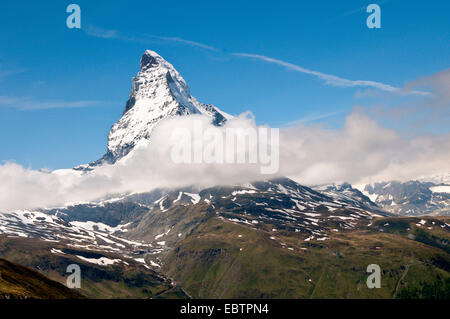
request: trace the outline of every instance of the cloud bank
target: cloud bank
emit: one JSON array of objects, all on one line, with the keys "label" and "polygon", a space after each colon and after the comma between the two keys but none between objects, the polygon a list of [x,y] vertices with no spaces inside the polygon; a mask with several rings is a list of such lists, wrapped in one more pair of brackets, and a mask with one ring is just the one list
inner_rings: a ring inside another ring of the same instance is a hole
[{"label": "cloud bank", "polygon": [[[423,176],[446,173],[450,171],[450,134],[407,137],[396,131],[382,126],[362,113],[355,111],[347,117],[344,127],[339,129],[328,129],[318,125],[309,126],[303,125],[292,126],[280,130],[280,169],[277,175],[261,175],[258,164],[177,164],[170,160],[170,153],[174,144],[170,137],[174,129],[182,127],[195,131],[193,118],[203,121],[203,130],[210,128],[209,119],[198,115],[166,120],[160,123],[153,132],[150,141],[137,147],[132,154],[114,165],[105,165],[85,174],[72,170],[62,170],[51,172],[45,172],[28,169],[14,163],[6,163],[0,166],[0,212],[18,209],[61,206],[71,203],[87,202],[112,194],[131,192],[143,192],[162,187],[180,187],[194,185],[201,187],[238,183],[264,179],[277,176],[289,176],[306,185],[345,181],[358,184],[386,180],[408,180]],[[229,121],[222,131],[229,127],[256,128],[254,119],[247,116],[241,116]],[[194,140],[193,144],[201,141]]]}]

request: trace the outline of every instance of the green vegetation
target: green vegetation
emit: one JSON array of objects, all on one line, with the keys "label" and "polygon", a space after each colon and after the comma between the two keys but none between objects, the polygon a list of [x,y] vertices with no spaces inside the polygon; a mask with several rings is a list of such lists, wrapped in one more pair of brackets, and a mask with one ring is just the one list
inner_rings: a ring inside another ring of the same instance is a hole
[{"label": "green vegetation", "polygon": [[421,283],[421,286],[417,287],[411,287],[413,288],[406,287],[401,290],[397,297],[401,299],[450,299],[450,278],[446,278],[445,280],[438,280],[434,282],[430,283],[426,282]]},{"label": "green vegetation", "polygon": [[31,298],[36,299],[78,299],[83,298],[83,296],[59,283],[49,279],[35,271],[7,261],[3,259],[0,259],[0,299],[27,299]]},{"label": "green vegetation", "polygon": [[[190,236],[180,243],[167,257],[164,269],[191,295],[197,298],[401,298],[407,296],[430,298],[438,294],[443,295],[448,294],[449,267],[450,259],[445,244],[450,234],[435,226],[431,230],[415,226],[417,219],[383,218],[372,226],[344,232],[336,232],[327,241],[304,241],[305,236],[300,233],[264,231],[214,218],[203,224]],[[382,270],[381,289],[369,289],[366,284],[367,275],[366,269],[369,264],[379,264]],[[433,238],[424,244],[423,238]],[[416,234],[416,240],[411,239],[411,234]],[[380,232],[381,224],[384,228]]]},{"label": "green vegetation", "polygon": [[[76,257],[78,255],[93,258],[124,258],[107,253],[55,246],[64,253],[51,253],[51,248],[56,244],[29,238],[13,238],[0,235],[0,256],[17,263],[39,270],[41,275],[34,271],[29,275],[42,281],[42,274],[61,283],[65,283],[67,265],[74,263],[80,264],[82,275],[82,286],[80,293],[90,298],[186,298],[186,293],[195,298],[406,298],[450,298],[450,257],[448,245],[450,234],[444,224],[449,218],[418,218],[386,217],[372,221],[362,220],[353,229],[330,231],[337,225],[333,224],[326,225],[327,240],[305,240],[310,234],[281,229],[273,230],[274,226],[266,223],[261,223],[252,226],[235,223],[218,217],[205,210],[193,211],[175,211],[166,216],[182,225],[174,234],[183,229],[185,234],[166,255],[161,255],[164,259],[162,273],[157,273],[144,267],[130,258],[125,261],[129,264],[102,266],[86,262]],[[7,296],[42,298],[60,298],[57,294],[51,295],[47,287],[46,294],[33,293],[20,276],[15,274],[2,281],[5,272],[1,271],[0,292]],[[365,271],[370,263],[380,265],[381,273],[381,289],[369,289],[365,283],[369,274]],[[178,286],[173,286],[166,276],[174,279]],[[186,217],[183,224],[177,219]],[[11,277],[17,281],[13,287]]]},{"label": "green vegetation", "polygon": [[[68,275],[66,272],[67,266],[74,263],[80,265],[82,279],[80,293],[89,298],[98,298],[102,299],[111,298],[152,298],[161,294],[169,292],[175,288],[160,275],[153,271],[145,268],[140,264],[131,260],[126,260],[130,265],[117,265],[101,266],[86,262],[76,257],[77,254],[82,256],[99,257],[104,256],[105,254],[79,250],[60,248],[60,250],[68,252],[65,254],[52,254],[50,251],[55,244],[28,238],[12,238],[4,236],[0,236],[0,256],[8,260],[37,270],[47,277],[60,283],[65,284]],[[114,256],[106,256],[112,258],[118,258]]]}]

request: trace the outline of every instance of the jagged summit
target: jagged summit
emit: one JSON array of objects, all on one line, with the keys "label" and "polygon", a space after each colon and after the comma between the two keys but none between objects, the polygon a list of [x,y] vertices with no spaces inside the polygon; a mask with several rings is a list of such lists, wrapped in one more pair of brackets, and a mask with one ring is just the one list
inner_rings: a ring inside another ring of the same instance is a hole
[{"label": "jagged summit", "polygon": [[170,117],[194,114],[204,114],[209,116],[215,125],[220,125],[232,116],[223,112],[213,105],[199,103],[190,93],[189,86],[174,67],[156,52],[146,49],[140,60],[140,71],[132,80],[132,88],[122,116],[119,121],[114,124],[108,136],[108,144],[107,153],[99,160],[88,165],[81,166],[75,169],[88,169],[98,165],[115,162],[128,154],[139,143],[150,138],[153,129],[161,120]]},{"label": "jagged summit", "polygon": [[165,62],[167,63],[159,54],[154,51],[150,50],[146,50],[142,56],[140,62],[141,71],[144,71],[154,66],[156,66],[164,63]]}]

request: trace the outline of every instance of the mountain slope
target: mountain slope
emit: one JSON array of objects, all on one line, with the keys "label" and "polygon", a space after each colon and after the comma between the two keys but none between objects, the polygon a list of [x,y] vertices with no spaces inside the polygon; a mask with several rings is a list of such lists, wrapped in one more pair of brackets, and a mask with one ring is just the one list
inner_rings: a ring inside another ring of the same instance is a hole
[{"label": "mountain slope", "polygon": [[[447,294],[450,265],[448,246],[450,227],[448,219],[397,218],[377,209],[363,197],[361,201],[355,200],[360,194],[345,186],[329,188],[323,193],[301,185],[286,177],[238,185],[213,187],[199,190],[194,188],[171,190],[159,190],[149,193],[129,195],[113,200],[37,212],[13,212],[0,217],[0,230],[9,236],[0,238],[0,255],[21,263],[36,267],[60,281],[67,263],[81,263],[87,280],[83,293],[91,297],[171,297],[186,298],[184,291],[196,298],[390,298],[414,295],[422,296],[421,286],[437,287]],[[370,291],[365,285],[367,264],[378,263],[383,269],[383,289]],[[103,259],[114,261],[112,265],[92,264]],[[346,195],[334,194],[337,189],[347,189]],[[91,260],[86,262],[78,256]]]},{"label": "mountain slope", "polygon": [[374,210],[378,210],[382,209],[367,196],[365,195],[359,190],[353,187],[348,183],[343,183],[341,184],[331,184],[312,187],[315,190],[324,194],[334,197],[341,198],[342,200],[353,201],[356,206],[361,205],[372,208]]},{"label": "mountain slope", "polygon": [[[180,283],[188,293],[196,298],[403,298],[450,298],[450,256],[445,244],[450,238],[450,227],[445,224],[449,220],[430,219],[424,220],[387,217],[375,219],[370,226],[331,234],[326,241],[305,241],[300,233],[285,231],[258,230],[249,226],[215,218],[203,224],[191,235],[176,245],[166,258],[163,270]],[[369,289],[366,284],[367,275],[366,269],[369,264],[377,264],[382,268],[381,289]],[[422,287],[436,287],[432,292],[423,292]]]},{"label": "mountain slope", "polygon": [[[387,215],[383,212],[372,208],[363,201],[359,202],[350,196],[335,196],[331,193],[326,195],[299,184],[287,178],[278,179],[228,186],[217,186],[204,189],[187,188],[172,190],[155,190],[149,193],[127,195],[97,203],[84,204],[47,210],[29,211],[18,211],[0,214],[0,233],[5,235],[0,255],[25,265],[38,266],[44,271],[57,270],[55,279],[61,280],[68,262],[84,262],[77,256],[86,256],[94,261],[109,260],[113,265],[86,265],[92,274],[102,274],[99,278],[109,278],[121,283],[121,278],[109,275],[113,268],[124,277],[133,277],[132,273],[140,272],[149,275],[154,271],[160,273],[166,256],[183,240],[191,236],[200,227],[216,218],[224,221],[247,226],[258,232],[284,232],[296,234],[304,241],[313,243],[327,241],[334,233],[355,230],[372,222],[374,218]],[[89,286],[100,294],[84,291],[88,297],[111,296],[109,291],[96,288],[99,276],[87,277],[93,284]],[[155,276],[156,289],[148,289],[151,295],[175,285],[161,273],[162,282]],[[128,295],[143,296],[135,286],[128,286]]]},{"label": "mountain slope", "polygon": [[68,265],[75,264],[79,265],[81,270],[81,287],[78,291],[88,298],[154,298],[158,296],[168,298],[186,298],[186,295],[167,278],[146,266],[143,259],[143,252],[138,250],[129,252],[128,257],[117,253],[98,250],[93,247],[87,249],[64,242],[51,242],[34,238],[28,238],[5,236],[0,235],[0,256],[10,261],[36,270],[52,280],[65,284],[68,276],[66,272]]},{"label": "mountain slope", "polygon": [[446,216],[450,215],[450,184],[421,181],[410,181],[404,182],[392,181],[390,182],[383,182],[365,186],[364,193],[371,197],[375,203],[385,210],[397,215],[408,216],[421,216],[425,215]]},{"label": "mountain slope", "polygon": [[57,282],[49,279],[37,272],[28,268],[10,262],[4,259],[0,259],[0,299],[27,299],[31,298],[38,299],[77,299],[84,298],[76,290],[72,290]]}]

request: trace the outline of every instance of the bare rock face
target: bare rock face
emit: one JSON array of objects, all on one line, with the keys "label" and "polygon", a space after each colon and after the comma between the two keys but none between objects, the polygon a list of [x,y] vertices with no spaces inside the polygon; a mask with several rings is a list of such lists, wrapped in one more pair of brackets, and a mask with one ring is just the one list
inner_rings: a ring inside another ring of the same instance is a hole
[{"label": "bare rock face", "polygon": [[199,102],[190,94],[189,86],[173,66],[154,51],[147,50],[140,59],[140,71],[132,80],[132,88],[122,116],[113,126],[108,136],[108,142],[107,153],[99,160],[93,163],[75,168],[80,170],[91,169],[98,165],[114,163],[128,154],[135,146],[144,141],[150,139],[152,131],[161,120],[171,117],[195,114],[204,114],[211,117],[211,122],[217,125],[223,124],[230,116],[211,104],[206,105]]}]

